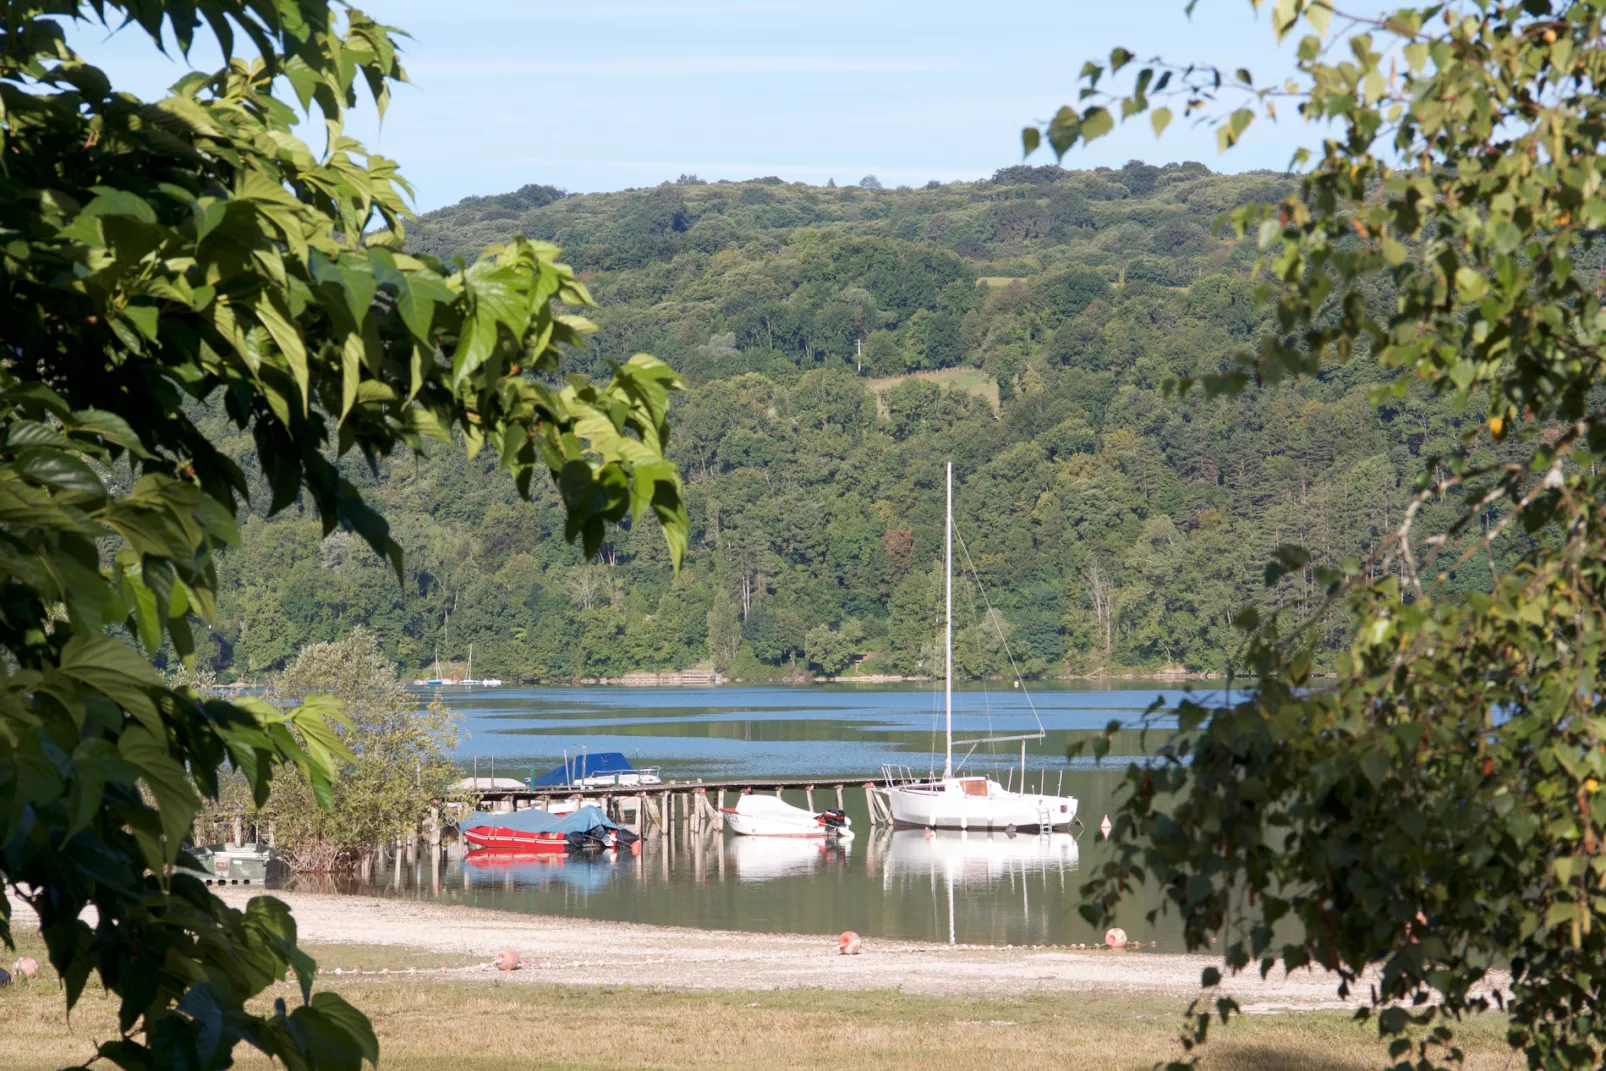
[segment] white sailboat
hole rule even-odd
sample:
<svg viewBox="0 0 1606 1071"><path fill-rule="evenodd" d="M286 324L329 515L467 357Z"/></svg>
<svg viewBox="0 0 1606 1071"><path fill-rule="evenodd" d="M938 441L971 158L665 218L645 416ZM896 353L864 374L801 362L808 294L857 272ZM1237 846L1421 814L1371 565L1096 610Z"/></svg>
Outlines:
<svg viewBox="0 0 1606 1071"><path fill-rule="evenodd" d="M504 683L501 679L493 678L486 678L478 679L474 678L472 673L473 647L471 643L468 649L468 666L466 676L456 683L465 686L499 687Z"/></svg>
<svg viewBox="0 0 1606 1071"><path fill-rule="evenodd" d="M1052 829L1068 826L1076 819L1078 801L1072 796L1014 791L984 775L956 776L953 766L952 699L953 667L953 559L952 462L946 470L945 592L945 758L942 776L919 780L908 779L892 766L883 767L887 797L895 825L943 829L977 830ZM1042 740L1045 735L1040 720L1037 733L1002 737L988 737L958 741L973 747L984 743L1023 742L1030 740ZM1023 761L1022 784L1025 788Z"/></svg>

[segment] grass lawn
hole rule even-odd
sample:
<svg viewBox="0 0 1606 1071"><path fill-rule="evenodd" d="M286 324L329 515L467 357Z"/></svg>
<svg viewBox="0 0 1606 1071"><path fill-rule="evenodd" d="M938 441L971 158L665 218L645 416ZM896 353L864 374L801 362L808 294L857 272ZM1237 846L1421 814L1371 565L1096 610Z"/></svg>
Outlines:
<svg viewBox="0 0 1606 1071"><path fill-rule="evenodd" d="M883 392L911 377L928 380L942 387L967 392L983 399L997 412L1000 406L999 390L996 379L979 369L971 367L957 367L943 370L914 372L909 376L898 376L868 379L867 386L876 395L878 411L882 417L886 415L885 403L881 396Z"/></svg>
<svg viewBox="0 0 1606 1071"><path fill-rule="evenodd" d="M903 1068L1041 1071L1046 1068L1151 1068L1181 1054L1175 1038L1181 1000L1146 996L1077 994L987 1000L819 990L697 992L505 982L494 977L364 976L322 980L372 1017L382 1044L382 1067L399 1071L496 1071L535 1068L859 1069ZM1222 1071L1334 1071L1385 1067L1388 1060L1372 1026L1353 1024L1345 1013L1256 1015L1213 1034L1202 1067ZM0 1067L44 1071L88 1060L94 1041L113 1036L114 1008L92 987L68 1023L54 981L0 989ZM1512 1068L1522 1063L1504 1048L1502 1022L1492 1016L1465 1029L1470 1068ZM324 967L374 966L377 953L359 946L311 948ZM381 961L390 968L463 965L464 958L386 948ZM267 1067L267 1061L240 1049L237 1067Z"/></svg>

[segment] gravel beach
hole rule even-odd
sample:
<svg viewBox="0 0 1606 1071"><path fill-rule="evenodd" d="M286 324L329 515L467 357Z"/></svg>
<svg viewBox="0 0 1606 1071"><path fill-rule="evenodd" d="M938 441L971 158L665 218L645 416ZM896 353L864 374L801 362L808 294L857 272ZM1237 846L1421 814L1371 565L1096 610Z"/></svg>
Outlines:
<svg viewBox="0 0 1606 1071"><path fill-rule="evenodd" d="M512 948L534 965L501 977L514 981L754 990L802 987L845 989L894 989L926 995L996 996L1079 991L1189 995L1197 993L1201 970L1220 961L1207 956L1019 947L957 946L866 938L860 956L842 956L832 936L736 932L642 925L499 912L437 903L345 895L275 892L292 906L303 944L389 945L491 959L500 948ZM1338 1007L1336 975L1303 970L1262 980L1256 974L1229 979L1223 989L1257 1010ZM229 902L244 904L248 891L229 888L221 892Z"/></svg>

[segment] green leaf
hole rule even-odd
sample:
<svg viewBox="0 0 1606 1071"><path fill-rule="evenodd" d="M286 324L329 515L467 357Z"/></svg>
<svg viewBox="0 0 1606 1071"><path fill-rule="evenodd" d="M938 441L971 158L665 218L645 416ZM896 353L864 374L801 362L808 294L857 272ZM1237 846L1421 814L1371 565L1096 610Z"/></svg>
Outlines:
<svg viewBox="0 0 1606 1071"><path fill-rule="evenodd" d="M68 494L68 502L94 504L103 503L107 498L106 488L92 468L78 456L63 450L43 447L36 447L19 451L13 463L14 470L30 483Z"/></svg>
<svg viewBox="0 0 1606 1071"><path fill-rule="evenodd" d="M88 827L101 808L106 784L114 782L132 786L138 775L136 767L124 760L112 742L100 737L80 741L72 753L73 778L71 784L70 815L65 836L69 840Z"/></svg>
<svg viewBox="0 0 1606 1071"><path fill-rule="evenodd" d="M163 732L153 695L153 690L162 687L162 680L149 663L130 647L108 636L75 634L63 646L59 668L62 674L104 694L124 708L152 733Z"/></svg>
<svg viewBox="0 0 1606 1071"><path fill-rule="evenodd" d="M170 865L175 861L200 802L183 767L166 748L164 739L142 726L132 726L123 732L117 743L117 750L123 760L138 771L141 780L155 796L163 834L163 861Z"/></svg>
<svg viewBox="0 0 1606 1071"><path fill-rule="evenodd" d="M1481 299L1487 291L1487 281L1483 275L1470 267L1461 267L1456 270L1455 281L1460 300L1467 302L1475 302Z"/></svg>
<svg viewBox="0 0 1606 1071"><path fill-rule="evenodd" d="M1114 118L1104 107L1094 106L1087 109L1083 114L1080 121L1080 133L1083 141L1091 141L1107 134L1114 128Z"/></svg>
<svg viewBox="0 0 1606 1071"><path fill-rule="evenodd" d="M151 341L155 341L157 337L158 317L158 309L153 305L129 305L123 311L123 317L133 324L143 337Z"/></svg>
<svg viewBox="0 0 1606 1071"><path fill-rule="evenodd" d="M1151 124L1157 138L1161 136L1172 120L1172 111L1167 107L1161 107L1153 110L1151 114Z"/></svg>

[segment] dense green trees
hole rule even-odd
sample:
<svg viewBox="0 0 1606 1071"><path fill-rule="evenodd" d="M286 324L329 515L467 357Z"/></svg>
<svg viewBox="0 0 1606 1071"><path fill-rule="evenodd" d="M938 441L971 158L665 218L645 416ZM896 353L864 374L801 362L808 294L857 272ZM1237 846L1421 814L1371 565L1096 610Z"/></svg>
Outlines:
<svg viewBox="0 0 1606 1071"><path fill-rule="evenodd" d="M746 675L784 675L812 665L806 636L851 628L863 671L916 673L938 612L915 594L940 549L940 464L956 459L961 529L1025 668L1040 673L1176 667L1222 672L1237 648L1229 620L1242 603L1307 606L1318 593L1308 569L1263 592L1260 567L1276 545L1302 541L1324 562L1366 558L1399 520L1419 459L1452 447L1461 421L1450 404L1412 387L1373 408L1369 396L1393 374L1365 362L1333 367L1293 389L1221 399L1166 394L1170 379L1230 369L1232 353L1272 330L1250 295L1251 243L1212 229L1222 210L1287 191L1287 181L1266 174L1212 175L1199 164L1115 170L1009 167L987 182L874 192L773 182L690 184L605 195L481 197L427 216L416 231L420 246L455 255L518 228L566 241L575 268L604 299L590 365L649 346L692 371L696 389L678 397L671 453L686 472L693 529L685 572L672 580L653 534L625 526L608 533L600 567L584 567L553 525L551 501L528 506L456 450L350 478L385 504L410 555L405 593L383 583L371 555L316 544L316 526L290 517L245 526L242 549L224 559L223 619L212 646L221 673L249 677L271 670L298 646L364 623L406 671L467 656L503 678L569 679L714 661ZM650 196L673 196L686 226L663 225L647 250L633 247ZM1042 227L993 227L998 205L1022 205L1045 215ZM727 606L735 609L743 645L730 654ZM1076 225L1055 226L1055 206L1075 202ZM704 250L696 237L717 222L721 239ZM1438 523L1453 506L1429 505L1424 523ZM1138 275L1163 266L1164 284ZM1454 583L1478 583L1475 564Z"/></svg>

